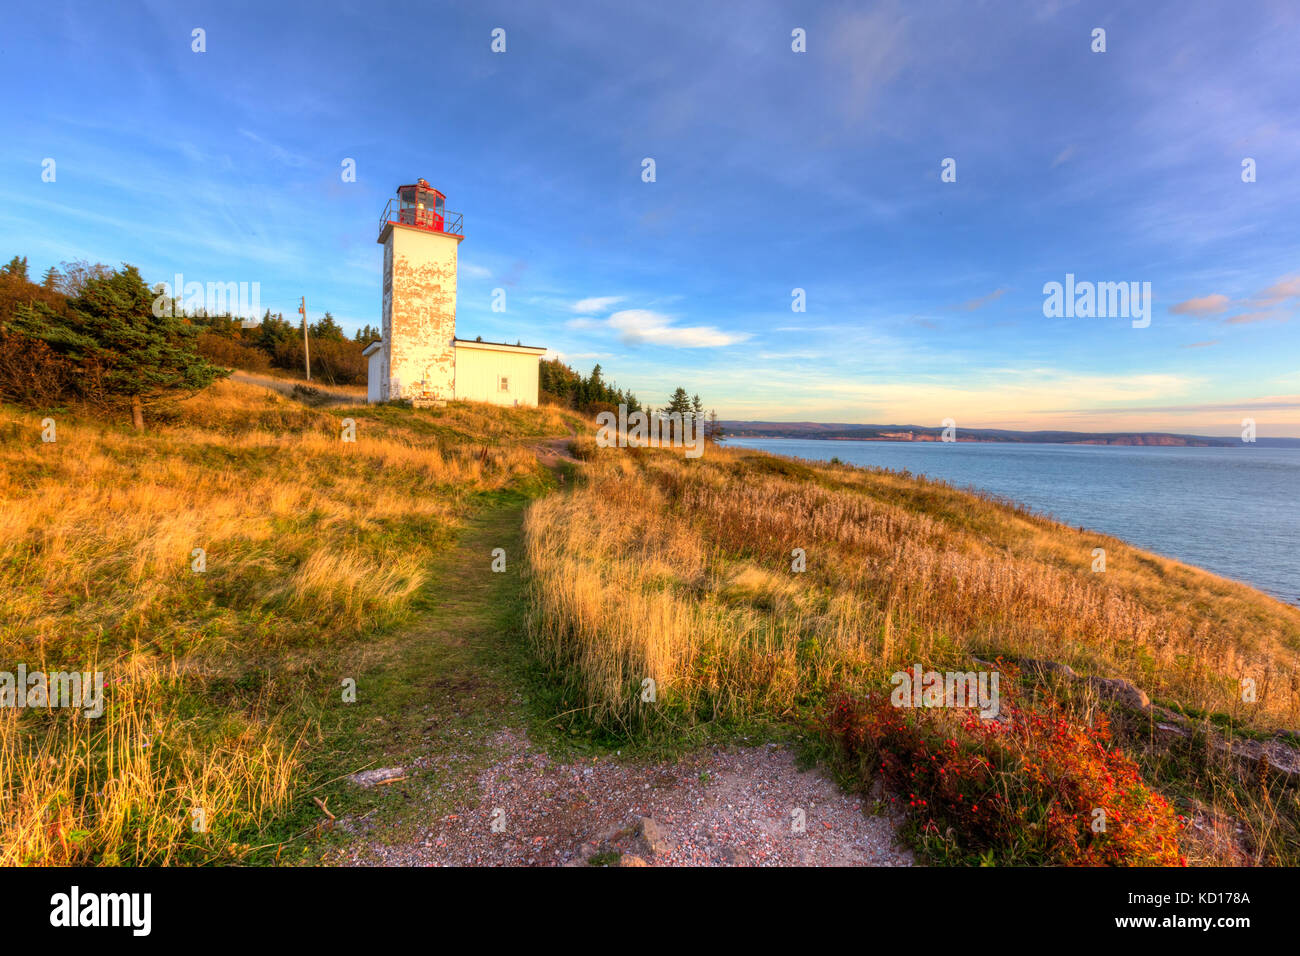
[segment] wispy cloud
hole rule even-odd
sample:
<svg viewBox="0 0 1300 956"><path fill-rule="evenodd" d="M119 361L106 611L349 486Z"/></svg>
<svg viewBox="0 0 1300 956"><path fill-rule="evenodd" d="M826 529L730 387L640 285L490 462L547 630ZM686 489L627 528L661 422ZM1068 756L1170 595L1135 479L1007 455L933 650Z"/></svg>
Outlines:
<svg viewBox="0 0 1300 956"><path fill-rule="evenodd" d="M275 143L269 141L255 133L246 129L240 129L238 134L267 149L271 158L293 168L302 168L307 166L313 161L302 154L291 151Z"/></svg>
<svg viewBox="0 0 1300 956"><path fill-rule="evenodd" d="M1254 297L1256 301L1263 305L1272 305L1279 304L1287 300L1300 297L1300 276L1291 276L1283 278Z"/></svg>
<svg viewBox="0 0 1300 956"><path fill-rule="evenodd" d="M1231 309L1243 309L1247 310L1221 319L1224 325L1238 325L1269 321L1288 321L1292 316L1287 307L1292 300L1300 299L1300 276L1286 276L1256 294L1237 301L1222 293L1216 293L1183 301L1170 307L1170 313L1188 315L1202 318L1221 315Z"/></svg>
<svg viewBox="0 0 1300 956"><path fill-rule="evenodd" d="M585 314L601 312L625 300L625 296L587 297L576 302L572 306L573 311Z"/></svg>
<svg viewBox="0 0 1300 956"><path fill-rule="evenodd" d="M1274 320L1285 321L1288 317L1285 313L1275 310L1262 310L1242 313L1232 316L1224 320L1224 324L1235 325L1249 324Z"/></svg>
<svg viewBox="0 0 1300 956"><path fill-rule="evenodd" d="M893 4L884 4L870 11L854 10L843 13L834 24L825 41L839 77L841 103L850 116L857 117L868 111L908 63L910 51L906 17Z"/></svg>
<svg viewBox="0 0 1300 956"><path fill-rule="evenodd" d="M1176 314L1203 316L1219 314L1227 309L1231 301L1228 296L1217 293L1198 298L1189 299L1171 306L1169 312Z"/></svg>
<svg viewBox="0 0 1300 956"><path fill-rule="evenodd" d="M983 296L972 299L962 304L960 308L966 311L974 311L979 309L986 305L996 301L1006 294L1007 289L1003 288L999 288Z"/></svg>

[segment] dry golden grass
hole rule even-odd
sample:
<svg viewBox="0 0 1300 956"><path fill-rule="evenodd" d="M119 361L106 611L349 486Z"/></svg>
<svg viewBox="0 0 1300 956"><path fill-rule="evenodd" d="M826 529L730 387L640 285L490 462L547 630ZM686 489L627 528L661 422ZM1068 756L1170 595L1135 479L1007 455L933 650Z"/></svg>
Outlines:
<svg viewBox="0 0 1300 956"><path fill-rule="evenodd" d="M0 863L198 862L231 853L230 842L282 807L293 785L298 743L305 728L273 702L212 692L211 678L272 664L288 650L342 646L399 624L475 494L528 485L540 472L530 440L567 433L572 417L555 410L502 409L459 402L438 411L366 406L315 410L257 386L224 381L172 409L164 409L144 435L76 413L56 414L57 442L41 442L41 417L5 407L0 432L0 637L0 670L94 670L96 660L108 676L108 711L98 720L57 712L0 710ZM193 807L207 812L208 834L191 830ZM356 442L341 440L343 419L356 420ZM206 571L191 570L196 547L206 551Z"/></svg>
<svg viewBox="0 0 1300 956"><path fill-rule="evenodd" d="M273 613L297 626L275 628L275 642L330 639L389 622L423 581L421 567L453 526L455 502L469 492L499 488L537 469L528 447L494 444L511 431L493 414L456 407L436 426L453 437L370 418L362 410L314 411L253 386L221 382L185 407L178 424L140 436L89 420L59 421L57 443L41 444L35 415L10 423L4 442L0 493L16 506L0 512L0 645L38 656L78 644L119 650L139 645L189 650L242 633L246 614ZM477 427L476 416L492 422L478 447L448 429ZM358 421L355 443L341 441L341 419L349 414ZM194 548L206 550L207 571L197 575L191 568Z"/></svg>
<svg viewBox="0 0 1300 956"><path fill-rule="evenodd" d="M202 727L197 719L179 715L173 687L180 680L173 667L136 659L109 668L114 682L106 696L111 702L101 718L87 718L77 711L59 716L0 709L0 767L5 779L0 795L0 865L161 864L239 859L244 848L232 839L287 805L297 764L297 741L282 739L281 729L242 719L238 713L225 714L218 728Z"/></svg>
<svg viewBox="0 0 1300 956"><path fill-rule="evenodd" d="M538 647L598 723L639 730L653 717L681 721L780 715L818 698L834 683L850 688L878 687L888 674L913 664L969 666L971 657L1003 655L1064 661L1083 673L1127 678L1168 704L1230 715L1243 725L1296 727L1300 714L1296 661L1300 643L1300 611L1240 584L946 485L885 472L789 461L751 452L710 447L703 459L686 462L678 452L601 450L590 458L588 482L571 496L546 498L532 507L527 524ZM1258 684L1258 703L1243 704L1239 682L1248 676ZM655 707L641 702L639 690L646 677L658 684ZM1092 573L1093 548L1107 549L1107 571ZM792 550L806 551L807 572L792 573Z"/></svg>

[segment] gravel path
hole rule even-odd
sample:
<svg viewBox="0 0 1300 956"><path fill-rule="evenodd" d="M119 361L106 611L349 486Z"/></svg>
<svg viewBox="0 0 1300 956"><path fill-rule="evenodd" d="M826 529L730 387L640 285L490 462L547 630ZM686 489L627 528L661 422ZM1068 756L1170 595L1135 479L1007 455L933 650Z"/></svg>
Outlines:
<svg viewBox="0 0 1300 956"><path fill-rule="evenodd" d="M798 771L792 752L776 745L699 752L672 763L646 764L616 757L577 763L554 762L520 735L506 731L493 740L493 749L505 756L478 777L479 802L432 821L411 841L391 843L378 828L363 829L345 861L353 865L522 866L586 865L661 866L793 865L798 866L911 865L911 854L896 844L897 818L864 813L864 799L847 795L819 771Z"/></svg>

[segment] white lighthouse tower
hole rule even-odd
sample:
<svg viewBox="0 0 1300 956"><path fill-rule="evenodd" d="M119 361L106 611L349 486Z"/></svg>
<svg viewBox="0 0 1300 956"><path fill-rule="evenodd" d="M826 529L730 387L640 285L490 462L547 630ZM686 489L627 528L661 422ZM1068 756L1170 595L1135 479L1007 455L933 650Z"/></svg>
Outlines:
<svg viewBox="0 0 1300 956"><path fill-rule="evenodd" d="M408 399L417 405L435 404L458 398L512 405L537 405L538 363L546 348L456 338L456 317L458 248L463 239L461 214L446 212L444 195L422 178L414 184L401 186L385 208L377 241L384 246L381 340L365 349L369 362L368 401Z"/></svg>

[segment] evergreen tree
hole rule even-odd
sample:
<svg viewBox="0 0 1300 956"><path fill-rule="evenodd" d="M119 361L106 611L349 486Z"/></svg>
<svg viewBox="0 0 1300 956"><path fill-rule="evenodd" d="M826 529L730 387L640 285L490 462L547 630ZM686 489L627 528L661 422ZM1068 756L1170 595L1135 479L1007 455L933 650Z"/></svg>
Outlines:
<svg viewBox="0 0 1300 956"><path fill-rule="evenodd" d="M3 268L3 274L7 277L18 279L24 282L29 281L28 274L28 261L26 256L20 257L15 255Z"/></svg>
<svg viewBox="0 0 1300 956"><path fill-rule="evenodd" d="M283 317L282 313L273 314L267 309L260 325L255 341L256 346L274 358L280 345L294 337L296 331L294 325Z"/></svg>
<svg viewBox="0 0 1300 956"><path fill-rule="evenodd" d="M153 314L154 293L144 282L136 268L128 265L120 271L87 279L80 294L61 313L43 302L16 308L13 331L45 343L51 350L75 362L108 397L128 399L136 429L143 429L143 406L179 391L197 392L225 373L199 356L194 347L195 329L179 317Z"/></svg>
<svg viewBox="0 0 1300 956"><path fill-rule="evenodd" d="M724 436L724 432L719 423L716 409L710 411L708 424L706 430L706 436L716 441L721 440Z"/></svg>
<svg viewBox="0 0 1300 956"><path fill-rule="evenodd" d="M582 411L624 404L631 411L639 410L642 406L632 393L619 388L613 383L605 381L603 370L599 364L594 366L589 376L585 378L558 359L546 359L539 362L539 394L545 400Z"/></svg>
<svg viewBox="0 0 1300 956"><path fill-rule="evenodd" d="M336 322L331 313L327 311L321 319L316 323L309 325L309 333L312 340L319 339L323 341L333 341L337 342L344 341L345 337L342 329Z"/></svg>
<svg viewBox="0 0 1300 956"><path fill-rule="evenodd" d="M667 410L668 414L680 414L685 421L691 413L691 402L684 388L677 387L670 398Z"/></svg>

